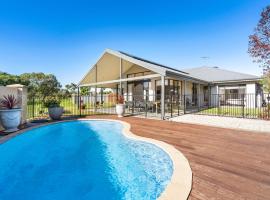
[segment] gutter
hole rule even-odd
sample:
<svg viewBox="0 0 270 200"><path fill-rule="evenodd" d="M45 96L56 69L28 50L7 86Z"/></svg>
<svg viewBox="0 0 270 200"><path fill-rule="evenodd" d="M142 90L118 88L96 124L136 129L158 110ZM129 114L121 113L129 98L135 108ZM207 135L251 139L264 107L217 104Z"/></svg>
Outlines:
<svg viewBox="0 0 270 200"><path fill-rule="evenodd" d="M217 81L213 81L209 83L215 84L224 83L228 83L243 82L249 82L260 81L263 79L261 78L256 78L252 79L247 79L233 80L229 80Z"/></svg>

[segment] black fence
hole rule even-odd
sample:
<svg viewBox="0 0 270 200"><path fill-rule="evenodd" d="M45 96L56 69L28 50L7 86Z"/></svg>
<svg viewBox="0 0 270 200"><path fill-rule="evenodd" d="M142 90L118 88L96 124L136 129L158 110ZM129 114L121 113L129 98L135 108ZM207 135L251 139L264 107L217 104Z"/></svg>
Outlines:
<svg viewBox="0 0 270 200"><path fill-rule="evenodd" d="M198 110L194 113L205 115L213 115L220 116L237 117L246 118L259 119L263 119L270 120L270 94L262 94L258 95L252 94L213 94L206 96L202 96L198 99L197 108Z"/></svg>
<svg viewBox="0 0 270 200"><path fill-rule="evenodd" d="M266 119L270 120L270 94L264 94L258 95L250 94L204 94L200 95L165 95L164 108L165 119L188 113L192 113L197 114L236 117L249 118ZM102 95L76 96L61 99L61 105L64 109L64 116L82 116L104 114L116 114L115 107L119 97L115 94L111 93L111 94ZM161 118L161 95L124 95L125 109L126 115L136 115L149 118ZM43 106L44 100L37 98L28 99L28 104L27 113L28 119L44 118L48 118L48 109Z"/></svg>

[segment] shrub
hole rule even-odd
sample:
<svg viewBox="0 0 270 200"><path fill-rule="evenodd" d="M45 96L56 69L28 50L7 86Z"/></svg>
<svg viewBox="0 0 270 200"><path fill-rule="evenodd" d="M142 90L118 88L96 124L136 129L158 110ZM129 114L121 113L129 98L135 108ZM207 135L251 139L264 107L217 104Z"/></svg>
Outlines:
<svg viewBox="0 0 270 200"><path fill-rule="evenodd" d="M0 106L3 108L10 109L14 109L18 104L18 102L14 95L8 95L6 96L2 96L4 97L0 99Z"/></svg>
<svg viewBox="0 0 270 200"><path fill-rule="evenodd" d="M117 101L118 104L124 104L124 97L121 95L119 95Z"/></svg>
<svg viewBox="0 0 270 200"><path fill-rule="evenodd" d="M84 109L82 110L86 109L86 104L82 104L81 107L81 109Z"/></svg>
<svg viewBox="0 0 270 200"><path fill-rule="evenodd" d="M44 106L48 108L55 107L59 107L60 105L60 100L54 97L50 97L46 98L44 102Z"/></svg>
<svg viewBox="0 0 270 200"><path fill-rule="evenodd" d="M270 120L270 115L269 117L270 113L270 104L267 104L265 108L263 110L259 115L260 118L262 119L266 119Z"/></svg>

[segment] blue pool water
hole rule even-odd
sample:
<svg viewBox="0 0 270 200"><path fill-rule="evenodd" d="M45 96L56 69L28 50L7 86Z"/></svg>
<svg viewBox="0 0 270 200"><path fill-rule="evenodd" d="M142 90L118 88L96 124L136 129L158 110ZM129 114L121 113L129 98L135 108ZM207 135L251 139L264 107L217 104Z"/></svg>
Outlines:
<svg viewBox="0 0 270 200"><path fill-rule="evenodd" d="M122 124L110 121L74 121L54 124L31 130L8 141L0 145L0 200L60 200L64 199L85 200L141 200L148 200L156 199L164 190L172 175L173 169L173 165L171 159L163 150L152 144L144 142L127 139L122 133Z"/></svg>

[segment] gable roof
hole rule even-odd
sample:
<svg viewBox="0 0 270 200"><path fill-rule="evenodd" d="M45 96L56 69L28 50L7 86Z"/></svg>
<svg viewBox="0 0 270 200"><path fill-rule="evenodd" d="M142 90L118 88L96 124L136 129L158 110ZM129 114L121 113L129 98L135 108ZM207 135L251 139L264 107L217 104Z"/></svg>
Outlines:
<svg viewBox="0 0 270 200"><path fill-rule="evenodd" d="M212 67L205 66L201 67L188 69L183 70L193 77L210 82L222 82L239 81L243 81L256 80L260 79L260 77L253 75L242 73L236 72L218 68L219 67Z"/></svg>
<svg viewBox="0 0 270 200"><path fill-rule="evenodd" d="M162 75L166 75L174 77L174 76L179 77L183 77L187 79L191 79L195 81L205 82L212 83L216 83L244 81L255 81L260 79L260 77L253 75L236 72L218 68L219 67L210 67L206 66L195 68L181 70L175 69L171 67L138 57L122 51L118 51L110 49L106 49L97 61L97 63L102 59L105 54L109 54L120 58L134 64L138 65L156 73ZM79 85L83 82L86 77L94 70L96 64L95 63L88 72L83 78L80 82Z"/></svg>
<svg viewBox="0 0 270 200"><path fill-rule="evenodd" d="M107 54L109 54L117 57L137 65L161 75L165 76L169 74L171 75L175 75L179 77L184 77L187 79L191 79L197 81L205 82L206 81L200 80L189 75L189 73L176 69L170 67L151 61L135 56L132 55L121 51L118 51L110 49L106 49L96 62L85 75L81 80L79 83L79 85L83 84L83 83L89 74L92 73L97 63Z"/></svg>
<svg viewBox="0 0 270 200"><path fill-rule="evenodd" d="M148 60L147 60L143 58L139 57L126 53L122 51L119 51L119 53L126 55L140 61L144 62L160 67L164 68L168 70L181 73L187 74L189 73L176 69L175 69L171 67L161 64Z"/></svg>
<svg viewBox="0 0 270 200"><path fill-rule="evenodd" d="M141 66L146 68L157 73L159 73L165 75L166 73L166 71L172 72L177 74L186 75L188 76L188 73L183 71L166 66L162 64L157 63L152 61L129 54L122 51L118 51L110 49L107 49L106 48L105 53L109 53L113 55L120 57L118 58L126 59L126 60Z"/></svg>

